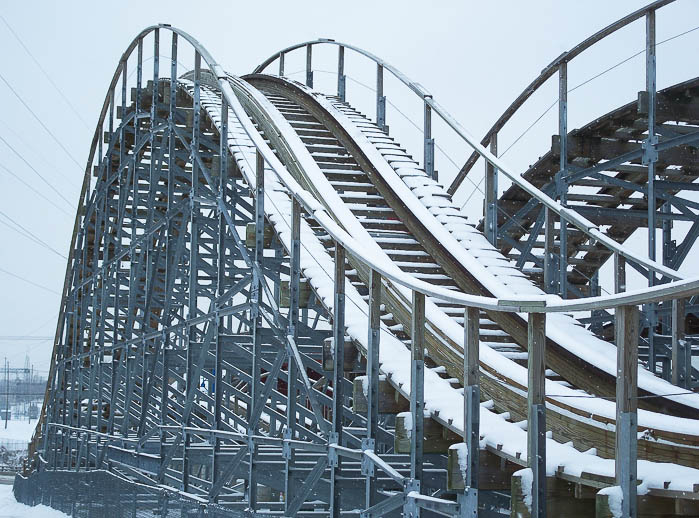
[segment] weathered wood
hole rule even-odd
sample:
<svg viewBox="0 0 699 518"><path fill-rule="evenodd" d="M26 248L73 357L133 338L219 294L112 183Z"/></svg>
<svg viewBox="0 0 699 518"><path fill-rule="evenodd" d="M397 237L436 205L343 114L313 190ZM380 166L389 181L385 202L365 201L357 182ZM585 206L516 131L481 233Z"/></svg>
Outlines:
<svg viewBox="0 0 699 518"><path fill-rule="evenodd" d="M378 392L379 398L378 406L380 414L397 414L401 412L409 411L410 407L408 400L395 390L395 388L385 379L380 379ZM366 413L368 408L368 403L367 398L364 392L364 383L366 383L366 376L359 376L353 380L353 411L356 413Z"/></svg>
<svg viewBox="0 0 699 518"><path fill-rule="evenodd" d="M477 486L479 490L499 490L506 491L510 489L511 485L511 475L522 467L496 455L486 450L479 450L479 456L478 477ZM457 448L460 444L456 444L451 446L448 452L447 469L447 489L451 491L463 491L465 488L464 473L459 458L459 453Z"/></svg>
<svg viewBox="0 0 699 518"><path fill-rule="evenodd" d="M434 453L447 454L451 445L462 441L462 437L443 426L431 418L424 421L424 438L423 445L425 454ZM395 436L394 445L395 453L410 453L410 435L412 427L406 428L406 417L410 418L409 412L404 412L396 416Z"/></svg>
<svg viewBox="0 0 699 518"><path fill-rule="evenodd" d="M699 501L695 500L662 497L651 495L642 495L638 497L638 518L668 518L695 517L699 516ZM596 494L594 517L599 518L615 518L615 515L610 508L610 498L608 494Z"/></svg>
<svg viewBox="0 0 699 518"><path fill-rule="evenodd" d="M312 294L312 291L308 283L305 279L301 279L299 286L299 308L307 308ZM281 308L288 308L290 303L290 285L289 280L282 280L280 283L280 299L279 304Z"/></svg>
<svg viewBox="0 0 699 518"><path fill-rule="evenodd" d="M255 238L256 226L254 222L246 224L246 230L245 245L251 248L255 246ZM274 231L271 225L265 223L264 227L263 242L265 248L271 247L272 240L274 235Z"/></svg>
<svg viewBox="0 0 699 518"><path fill-rule="evenodd" d="M556 518L587 518L594 515L595 509L595 498L593 493L586 498L576 498L576 484L555 478L549 477L546 484L547 488L545 502L547 515ZM531 488L524 488L522 474L514 474L511 478L511 510L510 517L515 518L528 518L532 517L531 508Z"/></svg>
<svg viewBox="0 0 699 518"><path fill-rule="evenodd" d="M345 339L343 350L343 372L354 372L358 370L359 364L359 352L351 340ZM334 360L333 349L334 343L332 337L329 337L324 340L323 347L323 354L322 359L323 365L323 369L327 371L334 371Z"/></svg>

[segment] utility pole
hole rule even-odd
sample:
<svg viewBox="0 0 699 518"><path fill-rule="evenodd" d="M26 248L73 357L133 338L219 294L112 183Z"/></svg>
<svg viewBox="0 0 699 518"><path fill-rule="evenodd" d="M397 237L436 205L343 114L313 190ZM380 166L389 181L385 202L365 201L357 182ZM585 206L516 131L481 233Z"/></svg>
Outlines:
<svg viewBox="0 0 699 518"><path fill-rule="evenodd" d="M5 402L5 430L8 426L9 408L9 364L6 357L5 358L6 377L5 384L5 397L6 395Z"/></svg>

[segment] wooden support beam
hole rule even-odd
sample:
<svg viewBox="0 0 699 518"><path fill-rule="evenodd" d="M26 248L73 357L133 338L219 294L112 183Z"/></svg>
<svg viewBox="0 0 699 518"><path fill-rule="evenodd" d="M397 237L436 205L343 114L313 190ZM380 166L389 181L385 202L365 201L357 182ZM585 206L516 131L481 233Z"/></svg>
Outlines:
<svg viewBox="0 0 699 518"><path fill-rule="evenodd" d="M255 247L256 226L254 222L246 224L246 235L245 242L246 246L251 248ZM273 227L265 222L264 228L264 232L263 236L264 242L264 247L267 248L271 247L271 243L274 235Z"/></svg>
<svg viewBox="0 0 699 518"><path fill-rule="evenodd" d="M520 469L520 466L486 450L479 450L479 465L477 485L479 490L491 490L508 491L511 487L511 478L514 472ZM466 459L460 459L459 456L465 445L464 443L458 443L451 446L448 451L447 470L447 490L452 491L464 491L466 487L464 475L468 478L468 470L463 471L463 461L469 462L470 456Z"/></svg>
<svg viewBox="0 0 699 518"><path fill-rule="evenodd" d="M424 429L423 454L434 453L447 454L451 445L462 442L462 437L430 418L424 420ZM404 412L397 415L396 420L394 445L395 453L402 453L409 454L411 450L411 437L412 429L411 416L410 412Z"/></svg>
<svg viewBox="0 0 699 518"><path fill-rule="evenodd" d="M576 489L576 484L552 477L547 479L544 505L547 516L573 518L587 518L595 514L595 494L584 494L585 498L579 498L580 494ZM527 487L529 480L520 474L514 474L511 480L511 509L510 516L520 518L529 518L534 516L533 502L527 505L533 495Z"/></svg>
<svg viewBox="0 0 699 518"><path fill-rule="evenodd" d="M312 294L312 289L305 279L299 281L299 293L298 308L307 308ZM289 280L282 280L280 283L280 297L279 306L282 308L289 308L290 302L290 297L291 289Z"/></svg>
<svg viewBox="0 0 699 518"><path fill-rule="evenodd" d="M387 379L380 379L378 389L378 412L381 414L396 414L410 410L410 401L397 392ZM365 393L364 386L367 382L367 376L358 376L353 381L353 411L356 413L366 413L368 408L367 396Z"/></svg>

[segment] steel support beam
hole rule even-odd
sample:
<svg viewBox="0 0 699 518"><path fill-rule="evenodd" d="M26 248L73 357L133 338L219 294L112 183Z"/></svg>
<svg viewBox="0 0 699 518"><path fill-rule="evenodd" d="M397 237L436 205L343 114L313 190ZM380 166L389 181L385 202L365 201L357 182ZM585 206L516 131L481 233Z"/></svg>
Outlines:
<svg viewBox="0 0 699 518"><path fill-rule="evenodd" d="M529 313L528 322L528 421L527 432L528 446L527 453L528 465L533 474L532 501L531 514L532 518L544 518L546 514L546 418L545 395L545 354L546 336L545 332L546 320L546 313Z"/></svg>
<svg viewBox="0 0 699 518"><path fill-rule="evenodd" d="M639 315L636 306L622 306L617 308L615 326L617 349L616 423L616 441L615 462L616 482L621 487L622 495L622 517L627 518L635 518L637 514L637 396L639 321Z"/></svg>

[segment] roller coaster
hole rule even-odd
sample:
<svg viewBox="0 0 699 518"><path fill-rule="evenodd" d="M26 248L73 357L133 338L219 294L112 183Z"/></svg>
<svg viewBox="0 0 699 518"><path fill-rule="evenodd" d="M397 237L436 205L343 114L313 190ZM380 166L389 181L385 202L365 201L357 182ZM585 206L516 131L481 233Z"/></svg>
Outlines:
<svg viewBox="0 0 699 518"><path fill-rule="evenodd" d="M656 12L673 0L660 0L624 17L555 59L519 96L480 141L471 135L427 90L378 57L352 45L328 39L303 42L275 53L247 76L230 75L198 41L180 29L164 24L143 29L123 53L108 89L91 146L73 232L45 401L23 473L15 478L15 494L22 503L49 505L75 516L461 516L699 516L699 374L691 360L699 351L697 316L698 279L678 273L699 234L696 157L699 140L699 78L660 90L656 88ZM632 101L571 132L567 127L568 66L578 55L635 21L645 22L646 88ZM515 170L497 154L497 136L528 99L552 78L558 81L558 132L547 152L525 171ZM417 160L390 133L384 76L410 92L424 115ZM375 114L368 116L349 100L344 54L375 67ZM433 121L473 153L448 187L438 181ZM473 220L454 199L477 163L486 164L482 220ZM313 50L337 50L336 91L314 89ZM305 51L305 83L286 75L285 62ZM648 286L627 291L627 265L646 277ZM612 263L614 293L601 293L600 269ZM647 233L648 254L624 243L638 230ZM688 228L678 244L675 222ZM662 260L656 260L657 235L662 239Z"/></svg>

